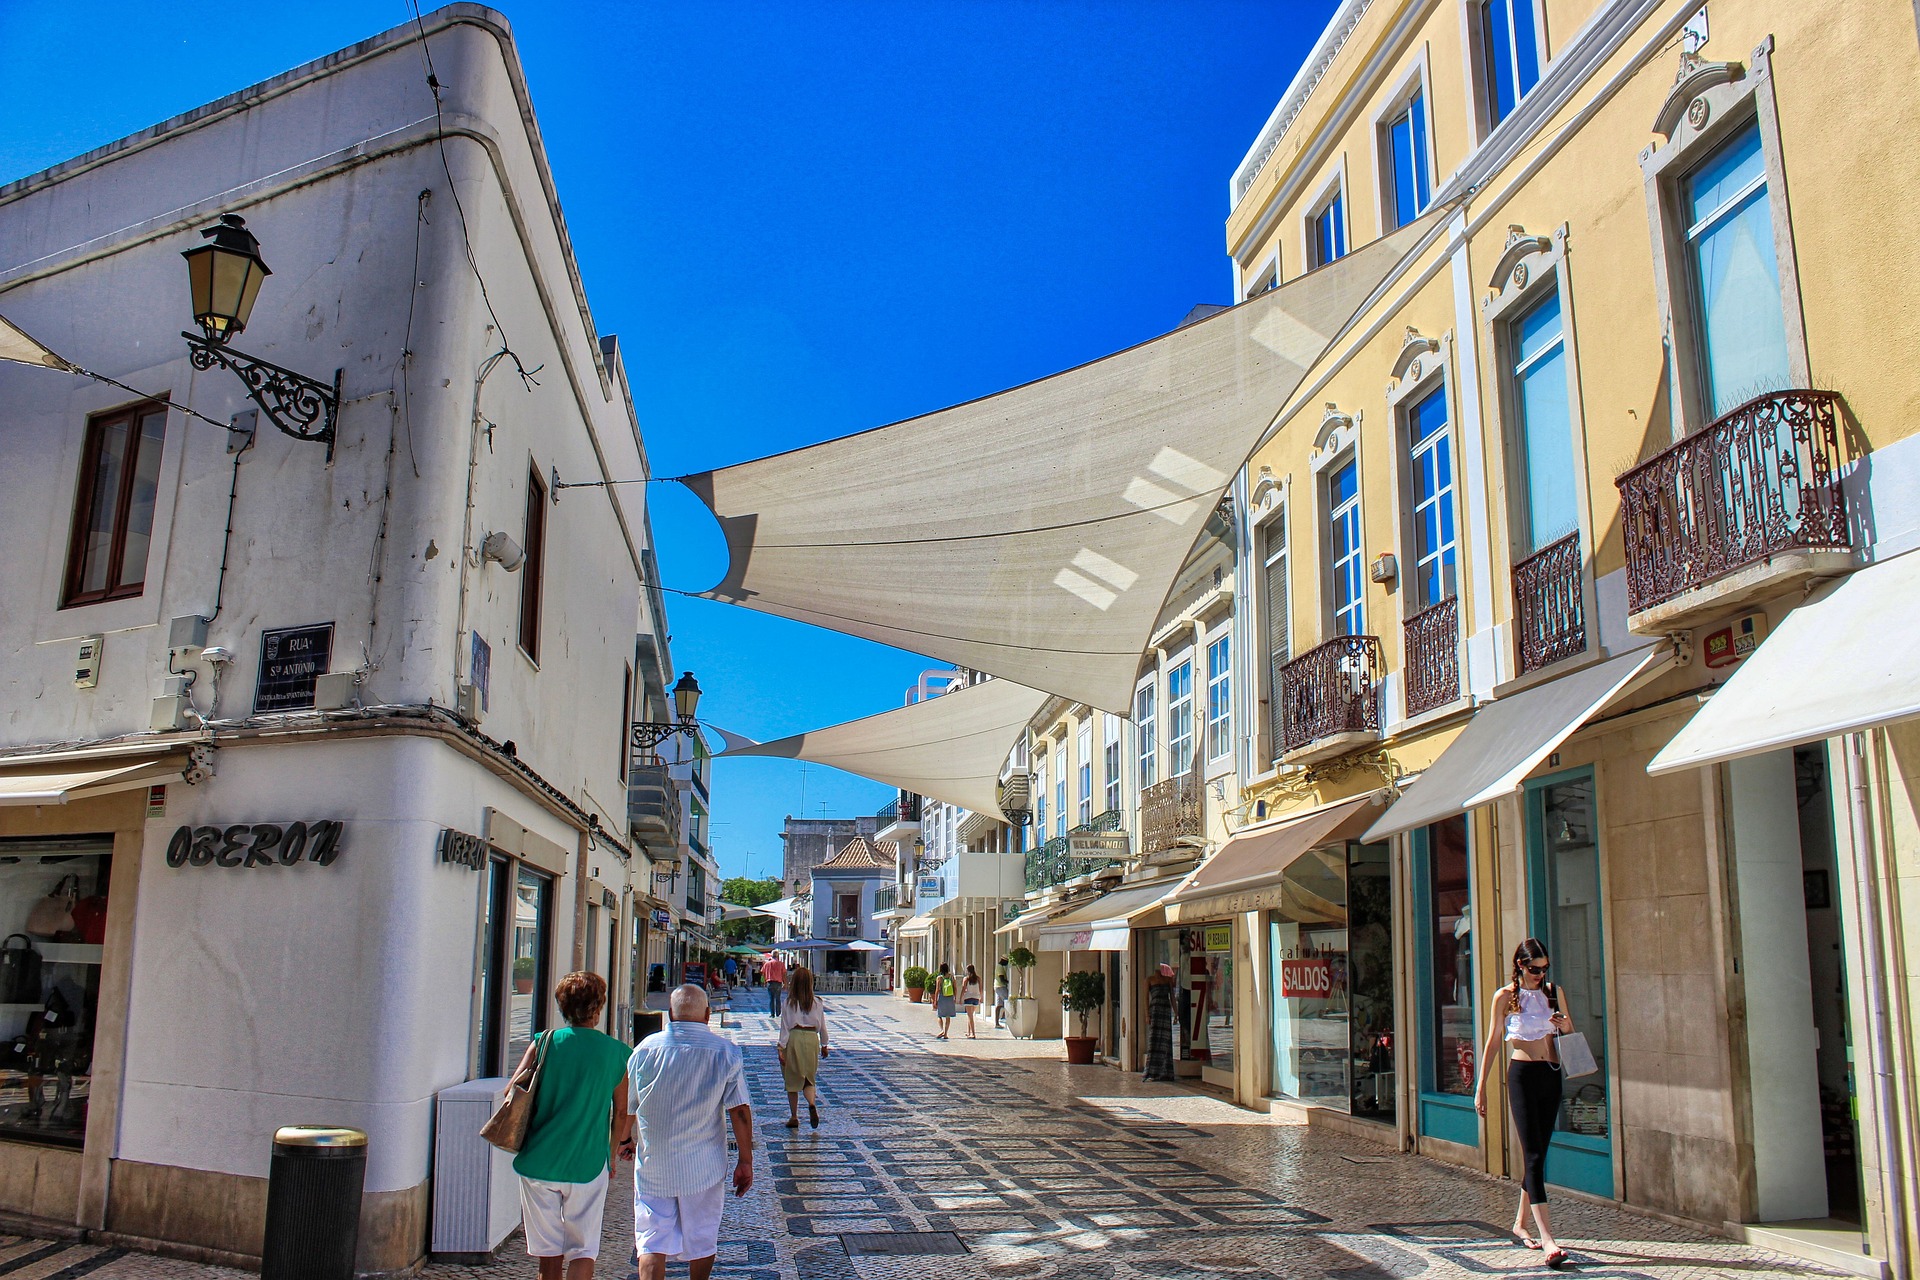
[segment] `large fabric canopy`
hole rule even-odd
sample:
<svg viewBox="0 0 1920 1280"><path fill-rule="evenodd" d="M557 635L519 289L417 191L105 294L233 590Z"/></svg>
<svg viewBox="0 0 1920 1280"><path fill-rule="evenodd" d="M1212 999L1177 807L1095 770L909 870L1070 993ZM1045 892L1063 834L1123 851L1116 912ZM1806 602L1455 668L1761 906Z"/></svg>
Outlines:
<svg viewBox="0 0 1920 1280"><path fill-rule="evenodd" d="M0 360L75 372L75 367L0 316Z"/></svg>
<svg viewBox="0 0 1920 1280"><path fill-rule="evenodd" d="M1920 717L1920 669L1899 637L1912 635L1920 616L1920 552L1907 552L1822 586L1790 613L1651 762L1647 772L1657 775L1716 763Z"/></svg>
<svg viewBox="0 0 1920 1280"><path fill-rule="evenodd" d="M1177 574L1224 490L1308 373L1445 214L1438 210L1334 263L1127 351L996 395L853 436L683 479L720 519L731 557L726 577L705 596L868 638L1125 714L1129 708L1140 655Z"/></svg>
<svg viewBox="0 0 1920 1280"><path fill-rule="evenodd" d="M898 709L769 742L733 747L715 758L754 756L794 759L827 765L976 811L1003 817L997 801L999 773L1030 718L1039 710L1047 695L1005 680L989 680Z"/></svg>

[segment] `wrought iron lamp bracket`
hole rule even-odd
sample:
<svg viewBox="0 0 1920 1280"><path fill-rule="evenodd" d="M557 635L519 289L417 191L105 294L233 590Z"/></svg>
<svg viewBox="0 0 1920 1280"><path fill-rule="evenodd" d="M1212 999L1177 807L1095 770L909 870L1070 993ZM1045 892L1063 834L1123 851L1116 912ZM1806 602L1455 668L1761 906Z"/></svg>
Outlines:
<svg viewBox="0 0 1920 1280"><path fill-rule="evenodd" d="M251 399L279 430L296 439L324 443L329 464L333 457L342 373L338 369L330 385L191 333L182 332L189 345L191 366L204 372L219 363L240 378Z"/></svg>
<svg viewBox="0 0 1920 1280"><path fill-rule="evenodd" d="M631 727L632 737L632 747L636 750L650 751L675 735L683 733L692 736L697 735L697 721L686 720L672 723L656 722L634 722Z"/></svg>

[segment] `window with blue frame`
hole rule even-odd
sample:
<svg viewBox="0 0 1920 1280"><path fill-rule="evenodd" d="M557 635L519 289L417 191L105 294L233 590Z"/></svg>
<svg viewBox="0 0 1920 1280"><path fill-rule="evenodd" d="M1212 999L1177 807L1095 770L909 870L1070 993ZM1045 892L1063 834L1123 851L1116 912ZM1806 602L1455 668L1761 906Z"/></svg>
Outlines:
<svg viewBox="0 0 1920 1280"><path fill-rule="evenodd" d="M1327 482L1328 524L1328 545L1331 557L1333 628L1336 635L1344 636L1365 634L1364 595L1365 567L1356 461L1350 458L1332 472Z"/></svg>
<svg viewBox="0 0 1920 1280"><path fill-rule="evenodd" d="M1338 192L1310 218L1309 231L1311 267L1323 266L1345 256L1347 249L1343 197Z"/></svg>
<svg viewBox="0 0 1920 1280"><path fill-rule="evenodd" d="M1422 611L1456 594L1456 541L1453 467L1446 395L1444 385L1419 400L1406 412L1406 432L1413 503L1414 551L1414 611Z"/></svg>
<svg viewBox="0 0 1920 1280"><path fill-rule="evenodd" d="M1411 223L1431 199L1430 163L1423 93L1416 92L1401 111L1387 124L1388 204L1394 229Z"/></svg>
<svg viewBox="0 0 1920 1280"><path fill-rule="evenodd" d="M1063 837L1067 834L1069 818L1068 791L1068 780L1069 764L1063 743L1059 756L1055 782L1055 824L1054 833L1056 837Z"/></svg>
<svg viewBox="0 0 1920 1280"><path fill-rule="evenodd" d="M1091 822L1093 815L1093 797L1092 724L1090 718L1079 726L1076 742L1077 754L1078 795L1077 824L1083 826Z"/></svg>
<svg viewBox="0 0 1920 1280"><path fill-rule="evenodd" d="M1048 779L1048 760L1044 753L1037 758L1035 777L1035 790L1034 826L1036 843L1044 842L1047 835Z"/></svg>
<svg viewBox="0 0 1920 1280"><path fill-rule="evenodd" d="M1495 126L1508 117L1540 79L1540 50L1534 0L1485 0L1480 9L1480 45L1488 123Z"/></svg>
<svg viewBox="0 0 1920 1280"><path fill-rule="evenodd" d="M1194 745L1193 670L1190 659L1171 669L1168 674L1168 767L1169 777L1185 773L1192 766Z"/></svg>
<svg viewBox="0 0 1920 1280"><path fill-rule="evenodd" d="M1207 646L1207 760L1212 761L1229 756L1232 746L1230 700L1230 637L1222 636Z"/></svg>
<svg viewBox="0 0 1920 1280"><path fill-rule="evenodd" d="M1103 720L1104 809L1109 812L1119 812L1122 803L1121 732L1121 722L1118 716L1106 715Z"/></svg>
<svg viewBox="0 0 1920 1280"><path fill-rule="evenodd" d="M1697 318L1696 333L1705 398L1716 418L1761 394L1791 385L1781 285L1762 144L1757 123L1748 125L1709 157L1685 179L1683 196L1689 264Z"/></svg>
<svg viewBox="0 0 1920 1280"><path fill-rule="evenodd" d="M1528 553L1550 545L1578 528L1574 456L1563 320L1559 294L1555 290L1523 313L1511 328L1513 402L1519 419L1517 436L1523 493L1516 505Z"/></svg>

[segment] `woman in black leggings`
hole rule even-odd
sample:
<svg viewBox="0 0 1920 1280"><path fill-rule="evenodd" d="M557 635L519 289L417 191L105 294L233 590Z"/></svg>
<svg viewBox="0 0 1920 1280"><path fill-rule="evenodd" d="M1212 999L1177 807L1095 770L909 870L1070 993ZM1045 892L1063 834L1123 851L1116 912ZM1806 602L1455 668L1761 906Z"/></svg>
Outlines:
<svg viewBox="0 0 1920 1280"><path fill-rule="evenodd" d="M1497 1047L1503 1037L1511 1056L1507 1066L1508 1099L1523 1158L1522 1192L1513 1233L1525 1248L1546 1250L1545 1265L1558 1269L1569 1259L1552 1236L1543 1171L1562 1097L1562 1077L1554 1038L1574 1030L1563 992L1545 980L1551 964L1544 944L1530 937L1515 949L1511 982L1494 995L1488 1023L1488 1035L1481 1054L1475 1108L1485 1116L1488 1073L1498 1061ZM1537 1241L1525 1231L1529 1207L1538 1235Z"/></svg>

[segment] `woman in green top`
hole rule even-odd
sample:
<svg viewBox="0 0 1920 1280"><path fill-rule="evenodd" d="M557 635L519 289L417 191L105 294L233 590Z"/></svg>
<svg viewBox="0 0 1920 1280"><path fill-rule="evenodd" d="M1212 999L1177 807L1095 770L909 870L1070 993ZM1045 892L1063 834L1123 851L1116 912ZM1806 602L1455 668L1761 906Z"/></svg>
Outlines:
<svg viewBox="0 0 1920 1280"><path fill-rule="evenodd" d="M540 1280L592 1280L612 1160L633 1158L632 1117L627 1110L629 1047L595 1028L608 996L605 980L591 972L574 972L561 979L554 994L567 1026L535 1038L515 1074L538 1058L541 1063L530 1126L513 1166L521 1181L523 1224L529 1254L538 1260Z"/></svg>

